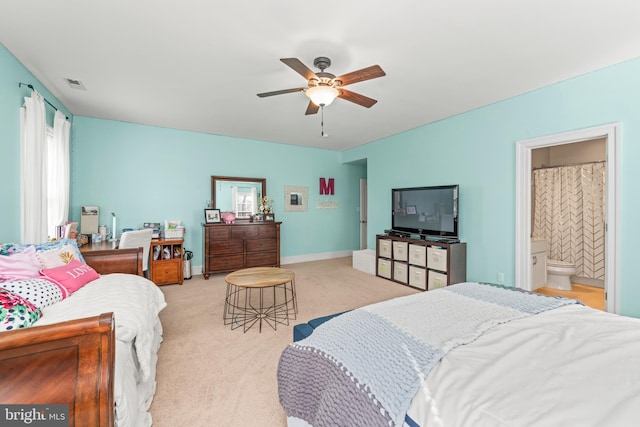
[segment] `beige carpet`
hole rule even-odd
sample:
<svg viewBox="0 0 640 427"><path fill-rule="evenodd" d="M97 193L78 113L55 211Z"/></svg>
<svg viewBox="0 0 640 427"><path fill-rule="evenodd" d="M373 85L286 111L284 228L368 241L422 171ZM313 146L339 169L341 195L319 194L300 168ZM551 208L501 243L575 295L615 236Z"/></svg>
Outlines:
<svg viewBox="0 0 640 427"><path fill-rule="evenodd" d="M295 272L299 312L297 320L291 321L289 326L279 325L275 331L264 324L260 334L256 326L244 334L241 328L233 330L223 324L223 311L226 286L223 274L212 276L207 281L201 276L195 276L181 285L162 286L168 305L161 314L164 330L164 341L160 349L157 373L157 391L150 409L155 427L203 426L250 426L281 427L286 425L286 417L278 401L276 374L278 359L285 346L292 341L292 329L294 325L317 317L416 292L411 288L352 269L350 257L330 260L284 265Z"/></svg>

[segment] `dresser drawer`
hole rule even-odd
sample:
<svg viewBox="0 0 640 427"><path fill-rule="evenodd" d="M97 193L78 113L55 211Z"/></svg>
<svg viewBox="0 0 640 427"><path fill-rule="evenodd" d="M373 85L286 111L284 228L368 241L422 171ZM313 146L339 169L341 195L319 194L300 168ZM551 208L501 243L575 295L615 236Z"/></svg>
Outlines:
<svg viewBox="0 0 640 427"><path fill-rule="evenodd" d="M210 271L227 271L240 269L244 268L244 257L241 253L241 255L219 256L209 256L209 265Z"/></svg>
<svg viewBox="0 0 640 427"><path fill-rule="evenodd" d="M246 252L276 251L277 245L275 239L255 239L251 240L246 240Z"/></svg>
<svg viewBox="0 0 640 427"><path fill-rule="evenodd" d="M242 253L243 251L243 240L237 239L232 239L228 240L215 241L211 242L209 246L209 255L222 255Z"/></svg>
<svg viewBox="0 0 640 427"><path fill-rule="evenodd" d="M158 285L178 283L182 283L182 270L181 266L179 262L171 261L165 262L161 262L163 261L154 263L152 275L152 281Z"/></svg>
<svg viewBox="0 0 640 427"><path fill-rule="evenodd" d="M246 267L248 268L252 267L271 266L275 266L277 257L275 252L262 252L258 253L247 254L246 259Z"/></svg>
<svg viewBox="0 0 640 427"><path fill-rule="evenodd" d="M217 240L222 239L229 239L231 236L231 231L229 227L222 227L216 226L218 227L210 227L206 228L207 232L207 237L209 240L213 239Z"/></svg>
<svg viewBox="0 0 640 427"><path fill-rule="evenodd" d="M245 238L253 238L258 236L260 226L241 226L239 227L231 228L231 234L232 238L244 239Z"/></svg>
<svg viewBox="0 0 640 427"><path fill-rule="evenodd" d="M276 237L277 235L277 230L275 226L260 226L262 227L258 227L258 237Z"/></svg>

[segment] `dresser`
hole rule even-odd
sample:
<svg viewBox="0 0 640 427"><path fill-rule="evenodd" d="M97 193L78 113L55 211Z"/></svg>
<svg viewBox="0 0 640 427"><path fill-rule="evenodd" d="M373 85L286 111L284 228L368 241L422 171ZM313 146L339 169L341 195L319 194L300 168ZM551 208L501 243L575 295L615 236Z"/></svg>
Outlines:
<svg viewBox="0 0 640 427"><path fill-rule="evenodd" d="M223 224L203 224L204 252L204 261L203 272L204 278L208 279L210 274L228 272L251 267L280 267L280 228L281 222L269 222L255 223L245 222L247 223Z"/></svg>

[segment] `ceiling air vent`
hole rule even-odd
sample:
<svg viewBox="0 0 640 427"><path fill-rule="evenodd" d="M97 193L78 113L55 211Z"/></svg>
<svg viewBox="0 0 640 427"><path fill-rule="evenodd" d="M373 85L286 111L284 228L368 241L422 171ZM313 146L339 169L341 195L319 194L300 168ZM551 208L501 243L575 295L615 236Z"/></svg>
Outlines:
<svg viewBox="0 0 640 427"><path fill-rule="evenodd" d="M67 78L64 79L67 83L72 89L85 90L86 90L86 88L82 82L78 80Z"/></svg>

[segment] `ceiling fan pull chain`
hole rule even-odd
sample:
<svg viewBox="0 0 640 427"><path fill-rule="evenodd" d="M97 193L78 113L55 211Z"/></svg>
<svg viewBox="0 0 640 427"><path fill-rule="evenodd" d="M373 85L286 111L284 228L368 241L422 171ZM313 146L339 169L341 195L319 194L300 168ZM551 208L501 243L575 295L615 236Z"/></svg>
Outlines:
<svg viewBox="0 0 640 427"><path fill-rule="evenodd" d="M323 104L320 106L321 110L321 136L326 138L329 135L324 133L324 106Z"/></svg>

